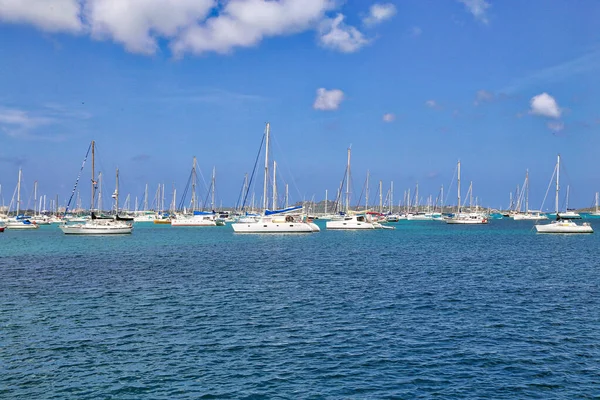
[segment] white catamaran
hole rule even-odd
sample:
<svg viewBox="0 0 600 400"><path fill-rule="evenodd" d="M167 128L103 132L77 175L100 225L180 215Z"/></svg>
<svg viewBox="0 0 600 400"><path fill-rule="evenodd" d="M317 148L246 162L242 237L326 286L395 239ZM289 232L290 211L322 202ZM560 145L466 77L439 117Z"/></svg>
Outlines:
<svg viewBox="0 0 600 400"><path fill-rule="evenodd" d="M593 233L593 229L589 223L584 223L580 226L573 221L561 218L561 213L559 213L559 192L560 188L559 184L560 166L560 154L557 157L557 163L555 168L556 180L555 206L556 220L548 224L539 225L535 225L536 231L539 233Z"/></svg>
<svg viewBox="0 0 600 400"><path fill-rule="evenodd" d="M270 124L267 122L265 136L265 161L264 174L263 197L263 213L259 216L241 219L237 222L232 224L233 232L240 233L308 233L319 232L320 228L308 218L306 214L297 212L303 209L302 205L278 210L268 210L268 203L269 167L269 152ZM272 206L276 209L276 188L273 188L273 197ZM275 183L275 175L273 180Z"/></svg>

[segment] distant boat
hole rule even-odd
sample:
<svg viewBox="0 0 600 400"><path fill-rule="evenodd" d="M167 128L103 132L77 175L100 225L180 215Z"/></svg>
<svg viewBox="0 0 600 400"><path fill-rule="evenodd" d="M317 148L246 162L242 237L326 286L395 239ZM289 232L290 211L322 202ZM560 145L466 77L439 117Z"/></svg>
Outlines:
<svg viewBox="0 0 600 400"><path fill-rule="evenodd" d="M517 213L513 214L512 217L515 220L545 220L549 218L539 211L529 210L529 177L527 169L526 174L525 182L523 187L525 195L525 212L523 213L518 210L517 209ZM520 209L520 203L521 197L518 202Z"/></svg>
<svg viewBox="0 0 600 400"><path fill-rule="evenodd" d="M459 159L457 166L457 180L458 206L457 212L449 218L443 220L448 224L464 224L468 225L479 224L488 224L488 217L484 214L480 212L469 212L467 213L462 211L461 198L461 164ZM471 192L472 188L469 189Z"/></svg>
<svg viewBox="0 0 600 400"><path fill-rule="evenodd" d="M560 154L557 157L557 163L555 168L556 176L556 185L555 204L556 220L548 224L539 225L535 225L536 231L539 233L593 233L593 229L589 223L583 223L582 225L578 225L571 220L567 220L562 218L559 212L559 193L560 185L559 187L560 164Z"/></svg>
<svg viewBox="0 0 600 400"><path fill-rule="evenodd" d="M20 214L20 201L22 171L23 170L19 169L18 177L17 190L16 215L13 219L9 219L5 224L5 228L12 230L15 229L26 230L37 229L40 227L36 223L31 221L31 217Z"/></svg>
<svg viewBox="0 0 600 400"><path fill-rule="evenodd" d="M117 171L116 188L115 193L117 214L113 217L107 217L97 216L92 210L91 213L91 218L82 223L70 224L66 221L59 226L63 233L70 235L91 235L124 234L131 234L133 229L133 220L129 218L118 217L118 169ZM95 141L92 141L89 148L83 163L82 168L90 151L92 156L92 199L91 210L94 209L94 202L96 187L96 182L94 166L95 162ZM67 215L72 196L65 210L65 215ZM73 190L74 194L77 187L79 176Z"/></svg>
<svg viewBox="0 0 600 400"><path fill-rule="evenodd" d="M231 224L235 233L308 233L319 232L320 228L302 212L303 206L288 207L283 209L269 210L268 206L269 154L270 124L267 122L265 134L265 167L263 187L263 214L259 216L244 220L245 222L239 221ZM274 188L273 204L275 209L275 197L276 189ZM274 172L273 181L276 182L275 171Z"/></svg>

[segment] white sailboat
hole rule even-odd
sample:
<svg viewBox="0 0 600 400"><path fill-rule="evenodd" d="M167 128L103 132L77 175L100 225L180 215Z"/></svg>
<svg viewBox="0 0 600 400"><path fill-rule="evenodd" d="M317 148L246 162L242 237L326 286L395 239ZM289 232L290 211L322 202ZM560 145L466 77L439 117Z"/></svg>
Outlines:
<svg viewBox="0 0 600 400"><path fill-rule="evenodd" d="M594 217L598 217L600 216L599 201L599 194L597 191L595 194L595 210L587 215Z"/></svg>
<svg viewBox="0 0 600 400"><path fill-rule="evenodd" d="M60 227L64 234L75 235L96 235L119 234L131 234L133 229L132 221L126 221L119 219L118 212L118 199L117 202L117 215L114 217L98 217L94 212L94 204L96 192L95 163L95 141L92 141L90 146L92 158L92 175L91 212L91 218L81 223L71 224L63 223ZM116 193L118 197L118 169L117 172ZM73 192L74 194L79 180L78 176ZM65 215L67 214L69 205L71 200L70 200L65 211ZM87 153L82 166L83 167L87 158Z"/></svg>
<svg viewBox="0 0 600 400"><path fill-rule="evenodd" d="M583 223L582 225L578 225L571 220L566 220L561 218L561 214L559 212L559 193L560 185L559 187L560 164L560 155L557 156L556 173L556 183L555 204L556 220L548 224L539 225L535 225L536 231L539 233L593 233L593 229L589 223Z"/></svg>
<svg viewBox="0 0 600 400"><path fill-rule="evenodd" d="M263 190L263 214L252 218L244 218L232 224L233 232L240 233L308 233L319 232L320 228L314 223L304 214L293 213L303 209L302 206L291 207L278 210L268 210L268 203L269 167L269 152L270 124L267 122L265 136L265 160ZM273 192L273 208L276 208L276 191Z"/></svg>
<svg viewBox="0 0 600 400"><path fill-rule="evenodd" d="M461 198L461 164L459 159L457 167L457 185L458 189L457 191L458 195L457 212L450 218L445 219L446 224L466 224L470 225L477 224L487 224L488 220L487 216L479 212L470 212L466 213L462 211Z"/></svg>
<svg viewBox="0 0 600 400"><path fill-rule="evenodd" d="M29 217L20 214L21 192L21 187L22 171L20 167L19 170L17 188L16 212L16 216L5 223L5 228L11 230L15 229L24 230L38 229L40 227L35 222L30 220Z"/></svg>
<svg viewBox="0 0 600 400"><path fill-rule="evenodd" d="M535 211L529 210L529 178L528 171L527 169L526 174L525 182L523 186L525 190L521 192L525 194L525 213L518 212L512 215L513 220L545 220L549 218L539 211ZM520 198L519 201L520 204Z"/></svg>
<svg viewBox="0 0 600 400"><path fill-rule="evenodd" d="M366 212L358 213L352 213L350 209L350 187L351 167L350 169L351 161L351 148L347 148L347 163L345 180L346 184L345 216L339 219L331 220L326 222L326 228L329 230L353 230L376 229L376 223L373 222L371 215ZM382 225L377 223L380 227Z"/></svg>

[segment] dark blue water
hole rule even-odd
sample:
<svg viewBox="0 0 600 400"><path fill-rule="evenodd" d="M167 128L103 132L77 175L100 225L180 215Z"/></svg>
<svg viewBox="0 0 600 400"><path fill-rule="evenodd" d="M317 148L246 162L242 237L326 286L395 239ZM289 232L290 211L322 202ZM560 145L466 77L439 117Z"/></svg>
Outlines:
<svg viewBox="0 0 600 400"><path fill-rule="evenodd" d="M494 221L488 226L456 226L427 222L400 222L396 231L330 232L308 235L234 235L230 228L173 228L169 226L138 225L130 237L67 237L55 226L27 232L8 231L0 235L0 399L68 399L325 398L407 398L570 399L600 397L600 235L537 235L529 222Z"/></svg>

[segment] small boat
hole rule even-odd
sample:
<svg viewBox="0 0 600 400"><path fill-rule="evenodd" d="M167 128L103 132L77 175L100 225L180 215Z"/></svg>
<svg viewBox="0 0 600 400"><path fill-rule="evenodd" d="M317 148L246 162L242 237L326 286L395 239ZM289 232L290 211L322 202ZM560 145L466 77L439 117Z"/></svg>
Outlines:
<svg viewBox="0 0 600 400"><path fill-rule="evenodd" d="M593 229L589 223L583 223L582 225L578 225L571 220L563 219L561 215L565 213L559 213L559 195L560 155L557 155L557 163L555 168L556 174L556 185L555 204L556 220L549 223L551 224L535 225L536 231L539 233L593 233Z"/></svg>
<svg viewBox="0 0 600 400"><path fill-rule="evenodd" d="M372 220L370 214L358 214L356 215L346 215L343 219L327 221L326 224L326 228L329 230L355 230L372 229L376 229L375 223Z"/></svg>
<svg viewBox="0 0 600 400"><path fill-rule="evenodd" d="M474 225L479 224L488 224L489 219L485 213L479 212L472 212L466 213L462 212L461 207L461 191L460 187L461 179L461 164L458 160L457 171L457 175L458 203L458 212L454 214L449 218L443 220L448 224ZM469 193L472 193L472 183L469 188Z"/></svg>

